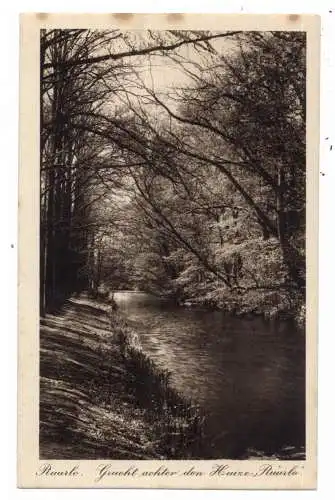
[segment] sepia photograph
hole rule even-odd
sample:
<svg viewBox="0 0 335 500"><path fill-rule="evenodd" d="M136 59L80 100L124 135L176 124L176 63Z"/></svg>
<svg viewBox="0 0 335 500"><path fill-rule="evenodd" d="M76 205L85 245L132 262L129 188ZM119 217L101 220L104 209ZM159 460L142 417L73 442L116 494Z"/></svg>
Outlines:
<svg viewBox="0 0 335 500"><path fill-rule="evenodd" d="M41 30L40 219L40 457L50 459L151 459L222 458L241 459L269 457L289 459L305 458L305 122L306 38L303 32L234 32L74 30Z"/></svg>
<svg viewBox="0 0 335 500"><path fill-rule="evenodd" d="M131 14L114 14L117 24L47 23L43 14L38 14L39 24L30 61L36 61L36 102L25 97L36 147L31 160L36 162L36 185L29 195L37 211L34 270L36 295L35 326L33 375L37 382L34 402L25 389L21 405L29 408L36 424L36 473L41 482L60 476L80 476L80 461L95 461L96 482L114 475L140 477L142 466L155 464L153 476L205 476L197 464L209 463L209 477L246 476L282 476L279 480L303 487L299 476L315 459L310 436L315 418L310 397L314 371L312 356L314 324L315 262L311 252L316 210L314 174L306 167L314 146L307 129L312 120L308 105L308 56L311 52L307 29L280 28L242 27L193 23L184 27L178 16L162 28L146 23L134 29L126 27ZM168 465L190 461L193 467L172 472ZM233 472L234 464L257 467L256 472ZM317 155L309 166L318 174ZM23 357L28 362L28 336ZM300 16L287 16L293 25ZM30 41L28 30L20 42ZM28 114L24 126L29 134ZM30 148L27 134L24 148Z"/></svg>

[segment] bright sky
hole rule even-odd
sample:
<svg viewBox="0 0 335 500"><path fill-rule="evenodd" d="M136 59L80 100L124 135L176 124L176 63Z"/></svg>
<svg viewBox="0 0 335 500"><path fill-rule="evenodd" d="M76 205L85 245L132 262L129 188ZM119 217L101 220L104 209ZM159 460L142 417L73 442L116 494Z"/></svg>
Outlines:
<svg viewBox="0 0 335 500"><path fill-rule="evenodd" d="M154 55L150 55L124 58L123 63L135 68L137 75L129 73L125 78L124 74L120 79L120 90L123 84L128 92L128 97L131 98L129 90L140 96L145 94L143 87L143 82L146 87L154 90L156 94L168 92L174 88L184 87L191 83L191 79L177 62L167 55ZM205 67L211 59L208 53L199 54L191 44L180 47L181 48L168 54L172 56L177 55L188 61L192 61L196 65L198 65L198 70ZM233 38L228 38L216 39L211 42L212 46L220 53L227 54L232 52L236 46ZM112 52L127 50L123 42L116 41L116 46L120 43L119 47L112 46ZM138 35L134 35L139 43L146 41L148 36L146 32L142 32ZM186 67L193 72L197 72L196 66L189 64ZM139 44L134 43L135 46Z"/></svg>
<svg viewBox="0 0 335 500"><path fill-rule="evenodd" d="M152 81L156 91L161 91L168 90L169 88L185 86L190 81L190 77L186 74L178 64L169 57L165 56L152 56L141 59L145 64L141 69L141 75L147 86L152 87ZM179 49L177 53L186 59L190 60L197 64L202 65L206 65L206 59L198 54L192 45L187 45ZM217 39L212 42L212 46L219 52L224 54L231 53L235 46L234 42L228 38L221 39ZM190 70L194 71L194 67L189 66ZM151 64L151 75L150 72L150 62Z"/></svg>

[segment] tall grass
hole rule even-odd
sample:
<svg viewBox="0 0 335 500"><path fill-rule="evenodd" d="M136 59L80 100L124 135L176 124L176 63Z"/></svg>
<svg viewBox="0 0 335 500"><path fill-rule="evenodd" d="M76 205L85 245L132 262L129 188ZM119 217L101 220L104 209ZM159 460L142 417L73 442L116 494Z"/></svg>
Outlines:
<svg viewBox="0 0 335 500"><path fill-rule="evenodd" d="M203 445L203 429L204 417L197 406L186 400L170 385L170 373L157 367L155 363L140 349L136 338L132 332L123 331L119 338L120 349L124 356L127 373L126 385L128 393L137 407L146 409L146 417L152 427L153 436L156 440L161 454L170 458L188 458L201 456Z"/></svg>

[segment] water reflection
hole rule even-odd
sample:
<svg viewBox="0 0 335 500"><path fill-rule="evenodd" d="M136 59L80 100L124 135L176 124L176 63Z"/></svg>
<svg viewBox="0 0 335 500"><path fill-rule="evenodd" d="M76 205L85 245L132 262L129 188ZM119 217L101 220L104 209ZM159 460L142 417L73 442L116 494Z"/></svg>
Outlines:
<svg viewBox="0 0 335 500"><path fill-rule="evenodd" d="M246 319L225 316L222 312L178 307L170 303L140 292L116 292L115 299L139 333L143 349L154 359L157 364L171 372L171 381L177 390L201 406L209 416L206 431L213 447L213 457L238 456L246 448L250 447L263 450L267 453L273 453L285 446L303 446L305 437L304 395L305 391L304 341L288 322L267 322L260 318Z"/></svg>

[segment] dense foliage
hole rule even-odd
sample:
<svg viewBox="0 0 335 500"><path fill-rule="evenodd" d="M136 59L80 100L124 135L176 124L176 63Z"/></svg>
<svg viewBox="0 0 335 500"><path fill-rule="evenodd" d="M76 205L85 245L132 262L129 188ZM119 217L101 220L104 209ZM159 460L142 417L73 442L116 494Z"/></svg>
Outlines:
<svg viewBox="0 0 335 500"><path fill-rule="evenodd" d="M282 313L299 313L302 323L305 280L305 34L298 32L209 33L205 32L150 32L137 35L117 31L51 30L41 34L41 311L53 307L75 291L90 289L93 293L103 283L113 288L133 288L171 297L180 303L200 303L234 312ZM171 64L176 73L183 74L182 87L177 82L174 89L156 89L151 73L152 58ZM229 50L223 48L225 40L229 40Z"/></svg>

